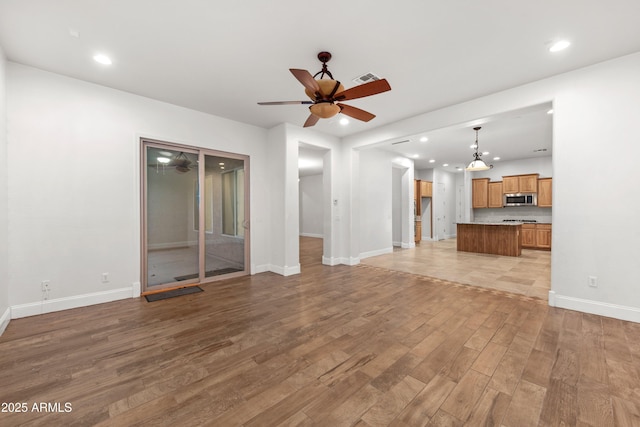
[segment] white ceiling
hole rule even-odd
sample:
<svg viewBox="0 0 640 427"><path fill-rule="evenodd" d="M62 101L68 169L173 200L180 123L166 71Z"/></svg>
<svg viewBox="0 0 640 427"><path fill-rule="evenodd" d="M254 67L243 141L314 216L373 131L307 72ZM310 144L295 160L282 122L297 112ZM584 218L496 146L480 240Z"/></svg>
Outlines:
<svg viewBox="0 0 640 427"><path fill-rule="evenodd" d="M313 74L322 67L315 55L325 49L334 55L328 65L335 78L351 88L353 78L370 71L389 80L393 91L346 103L378 115L369 123L353 121L344 127L336 119L321 120L314 129L333 135L344 136L616 57L640 51L640 0L541 0L534 2L515 2L511 0L463 1L407 0L394 3L326 0L318 4L296 0L247 0L226 2L197 0L64 0L0 0L0 42L9 60L265 128L284 122L302 125L309 113L304 105L258 106L257 101L305 100L302 85L289 73L288 68L305 68ZM509 146L490 146L500 140L520 143L531 138L533 146L551 143L535 139L550 132L546 120L526 111L517 119L510 115L500 118L477 118L493 122L480 130L480 147L506 158L523 155L509 152ZM476 135L464 125L448 136L434 132L430 136L431 152L423 155L436 158L437 164L463 162L435 148L441 139L460 143L468 162L472 158L469 147ZM551 42L563 38L572 41L571 48L553 55L547 50ZM108 54L114 60L112 66L102 66L91 59L98 52ZM416 143L393 146L403 154L416 154ZM539 130L525 124L519 135L514 134L515 123L530 122L534 124L544 122Z"/></svg>

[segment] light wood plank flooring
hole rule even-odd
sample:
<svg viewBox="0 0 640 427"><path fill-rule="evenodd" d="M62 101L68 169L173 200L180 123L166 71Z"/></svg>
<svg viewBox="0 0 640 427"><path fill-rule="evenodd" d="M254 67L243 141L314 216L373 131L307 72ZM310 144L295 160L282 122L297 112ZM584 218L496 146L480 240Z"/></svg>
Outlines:
<svg viewBox="0 0 640 427"><path fill-rule="evenodd" d="M306 426L562 426L640 426L640 325L549 307L543 300L370 266L324 266L320 264L321 240L302 239L302 274L288 277L267 273L204 285L205 292L151 303L138 298L11 321L0 341L0 402L27 402L28 413L0 413L1 426L94 426L200 426ZM71 413L47 413L31 411L33 403L71 403Z"/></svg>
<svg viewBox="0 0 640 427"><path fill-rule="evenodd" d="M551 265L551 251L523 249L521 257L514 257L486 254L481 254L456 251L456 238L439 241L421 241L415 248L407 249L394 248L393 253L376 256L361 260L361 264L376 266L477 286L510 292L547 300L550 287Z"/></svg>

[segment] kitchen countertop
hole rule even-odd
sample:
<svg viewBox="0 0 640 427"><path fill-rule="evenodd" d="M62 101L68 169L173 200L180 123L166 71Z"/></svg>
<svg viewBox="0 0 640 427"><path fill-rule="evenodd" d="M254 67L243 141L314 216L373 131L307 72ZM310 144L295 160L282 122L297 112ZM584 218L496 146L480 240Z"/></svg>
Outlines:
<svg viewBox="0 0 640 427"><path fill-rule="evenodd" d="M499 226L515 226L524 224L521 222L515 222L509 221L511 222L458 222L455 224L476 225L484 225Z"/></svg>

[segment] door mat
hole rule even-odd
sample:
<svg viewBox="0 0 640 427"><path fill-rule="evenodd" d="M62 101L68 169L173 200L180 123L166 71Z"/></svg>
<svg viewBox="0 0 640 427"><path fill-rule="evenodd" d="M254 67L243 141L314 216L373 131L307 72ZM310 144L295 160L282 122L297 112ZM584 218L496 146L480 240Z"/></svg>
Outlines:
<svg viewBox="0 0 640 427"><path fill-rule="evenodd" d="M170 290L170 291L152 294L144 295L148 302L152 302L166 299L174 297L196 293L204 291L199 286L192 286L178 289Z"/></svg>
<svg viewBox="0 0 640 427"><path fill-rule="evenodd" d="M235 272L244 271L239 269L233 268L222 268L224 269L213 270L205 272L205 277L209 277L226 274ZM196 273L187 275L181 276L173 278L177 281L181 281L198 278L200 276Z"/></svg>

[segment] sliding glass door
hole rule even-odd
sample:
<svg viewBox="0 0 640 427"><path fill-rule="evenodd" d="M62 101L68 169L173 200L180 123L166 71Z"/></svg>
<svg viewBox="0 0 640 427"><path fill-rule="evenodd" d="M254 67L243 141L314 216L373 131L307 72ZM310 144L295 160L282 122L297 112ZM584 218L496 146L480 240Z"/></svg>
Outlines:
<svg viewBox="0 0 640 427"><path fill-rule="evenodd" d="M249 252L248 239L248 182L246 178L249 158L245 156L143 140L142 145L143 173L142 192L143 254L142 273L143 291L148 293L166 289L193 285L236 275L247 274Z"/></svg>

